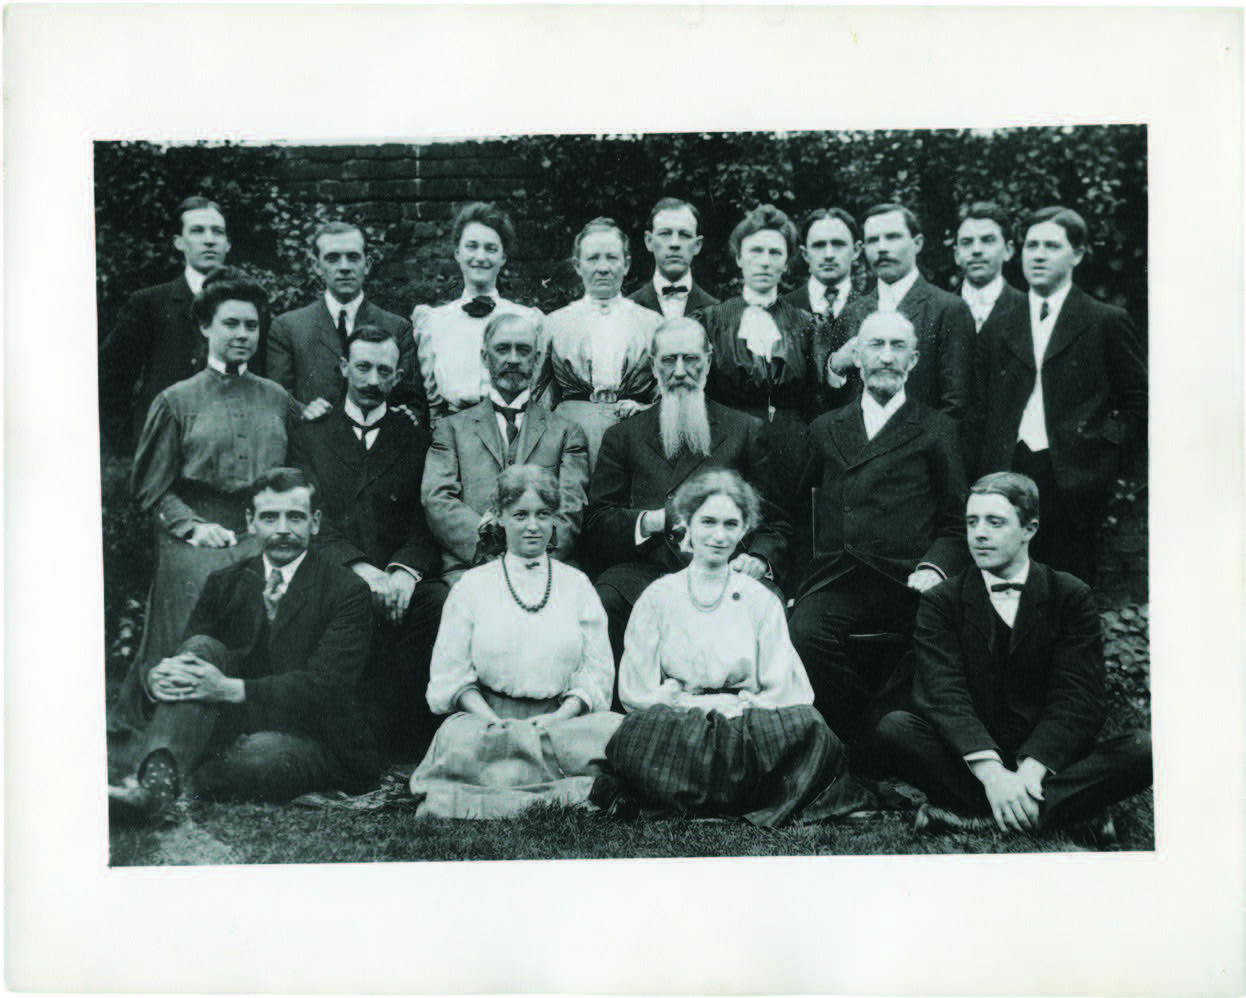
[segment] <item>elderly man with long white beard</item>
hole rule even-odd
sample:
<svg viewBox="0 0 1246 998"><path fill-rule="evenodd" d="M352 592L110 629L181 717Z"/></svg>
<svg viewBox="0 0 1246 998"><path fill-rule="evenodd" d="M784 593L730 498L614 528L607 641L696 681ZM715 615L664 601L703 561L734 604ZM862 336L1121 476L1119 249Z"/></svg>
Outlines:
<svg viewBox="0 0 1246 998"><path fill-rule="evenodd" d="M689 559L681 544L685 528L672 513L671 500L680 485L698 472L714 467L735 470L761 493L763 505L761 523L743 538L731 556L731 568L777 587L786 562L791 527L783 511L766 496L772 479L760 420L706 399L704 392L712 352L703 326L689 317L666 320L654 331L652 355L660 396L658 405L629 417L606 431L590 485L588 510L579 550L587 565L598 573L595 586L608 614L610 637L616 660L622 655L624 631L636 600L653 580L683 567Z"/></svg>

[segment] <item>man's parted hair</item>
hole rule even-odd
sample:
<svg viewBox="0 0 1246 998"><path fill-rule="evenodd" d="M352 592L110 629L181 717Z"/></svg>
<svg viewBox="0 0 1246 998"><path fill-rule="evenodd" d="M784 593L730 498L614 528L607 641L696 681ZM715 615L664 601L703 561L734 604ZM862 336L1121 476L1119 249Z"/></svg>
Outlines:
<svg viewBox="0 0 1246 998"><path fill-rule="evenodd" d="M371 324L357 325L349 337L346 346L346 356L349 360L352 345L357 342L380 343L393 342L398 348L401 357L401 348L394 333Z"/></svg>
<svg viewBox="0 0 1246 998"><path fill-rule="evenodd" d="M315 482L302 469L293 467L276 467L261 475L252 482L248 489L248 501L250 509L254 510L254 498L264 492L285 493L298 488L308 488L310 495L310 505L313 512L321 507Z"/></svg>
<svg viewBox="0 0 1246 998"><path fill-rule="evenodd" d="M1030 477L1017 472L1007 471L987 474L976 481L969 490L971 495L998 495L1004 497L1017 511L1020 524L1024 526L1038 519L1039 511L1039 492L1036 484Z"/></svg>
<svg viewBox="0 0 1246 998"><path fill-rule="evenodd" d="M201 290L192 302L191 315L199 329L205 329L212 324L219 306L224 302L233 300L249 302L256 307L262 331L267 328L270 312L269 300L263 287L239 268L226 267L217 270L206 277Z"/></svg>
<svg viewBox="0 0 1246 998"><path fill-rule="evenodd" d="M611 231L618 234L623 251L624 258L630 261L630 242L626 233L612 218L601 216L587 222L574 239L571 261L576 266L579 261L581 246L586 237L595 232Z"/></svg>
<svg viewBox="0 0 1246 998"><path fill-rule="evenodd" d="M964 222L971 219L979 221L986 220L996 223L1005 242L1012 242L1013 238L1010 218L1004 209L995 201L975 201L964 204L959 208L957 216L957 233Z"/></svg>
<svg viewBox="0 0 1246 998"><path fill-rule="evenodd" d="M694 218L698 234L700 234L701 217L698 209L690 202L674 197L663 197L654 205L649 214L647 231L652 232L657 215L663 211L675 211L686 208L690 211Z"/></svg>
<svg viewBox="0 0 1246 998"><path fill-rule="evenodd" d="M534 332L534 336L539 339L540 331L536 324L529 316L514 312L500 312L494 311L487 321L483 330L482 347L487 348L496 332L506 323L517 322L530 326Z"/></svg>
<svg viewBox="0 0 1246 998"><path fill-rule="evenodd" d="M913 211L904 205L894 202L885 202L873 206L867 210L863 218L862 227L870 218L899 211L902 216L911 237L916 237L922 234L919 219Z"/></svg>
<svg viewBox="0 0 1246 998"><path fill-rule="evenodd" d="M209 209L215 210L224 218L224 214L217 203L203 196L195 195L186 198L179 204L174 221L176 230L180 234L184 226L184 215L191 211Z"/></svg>
<svg viewBox="0 0 1246 998"><path fill-rule="evenodd" d="M516 243L516 230L508 213L494 204L483 202L474 202L466 205L457 213L452 227L451 240L452 250L457 251L463 232L469 224L476 223L490 228L497 234L502 246L503 253L509 257Z"/></svg>
<svg viewBox="0 0 1246 998"><path fill-rule="evenodd" d="M807 244L809 233L814 224L824 219L833 219L841 221L847 228L854 243L861 241L861 233L860 228L852 215L842 208L832 207L816 209L809 213L804 221L801 234L802 238L802 245Z"/></svg>
<svg viewBox="0 0 1246 998"><path fill-rule="evenodd" d="M367 247L367 235L358 225L339 220L322 223L310 237L309 243L311 252L314 257L318 258L320 253L319 244L321 237L328 235L337 235L349 233L358 233L362 238L365 254Z"/></svg>
<svg viewBox="0 0 1246 998"><path fill-rule="evenodd" d="M912 339L915 345L917 344L917 336L914 324L904 315L898 311L883 309L869 313L862 322L857 334L863 337L868 326L877 325L883 322L888 322L905 330Z"/></svg>
<svg viewBox="0 0 1246 998"><path fill-rule="evenodd" d="M787 214L771 204L761 204L748 213L733 230L729 238L728 244L732 258L738 257L744 240L760 231L771 230L779 232L784 237L789 259L797 253L798 234L795 226Z"/></svg>
<svg viewBox="0 0 1246 998"><path fill-rule="evenodd" d="M712 345L707 331L702 323L689 316L665 318L654 330L651 336L650 353L653 358L657 357L657 345L659 337L665 333L678 331L685 328L694 328L701 333L703 349L708 355L712 350Z"/></svg>
<svg viewBox="0 0 1246 998"><path fill-rule="evenodd" d="M745 534L750 532L758 525L760 514L760 502L756 491L736 471L725 469L712 469L700 473L682 484L676 492L673 501L673 506L677 519L688 525L695 514L712 496L723 495L732 500L740 510Z"/></svg>
<svg viewBox="0 0 1246 998"><path fill-rule="evenodd" d="M1083 251L1088 248L1088 229L1084 218L1077 212L1064 206L1054 205L1034 211L1025 219L1023 228L1020 232L1020 240L1023 244L1030 229L1035 226L1047 222L1055 223L1065 230L1067 239L1074 250Z"/></svg>
<svg viewBox="0 0 1246 998"><path fill-rule="evenodd" d="M508 466L499 476L492 503L492 508L496 513L501 514L511 507L529 490L535 491L540 499L551 512L557 513L561 506L561 495L557 479L552 472L541 466L529 464Z"/></svg>

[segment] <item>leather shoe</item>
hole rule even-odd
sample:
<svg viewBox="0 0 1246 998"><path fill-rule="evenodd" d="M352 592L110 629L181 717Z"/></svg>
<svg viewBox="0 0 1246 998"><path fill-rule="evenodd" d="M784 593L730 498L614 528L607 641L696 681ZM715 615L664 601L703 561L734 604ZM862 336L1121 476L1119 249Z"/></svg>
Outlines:
<svg viewBox="0 0 1246 998"><path fill-rule="evenodd" d="M925 803L918 808L913 827L915 832L972 831L983 831L995 828L995 823L989 818L964 816L943 808Z"/></svg>

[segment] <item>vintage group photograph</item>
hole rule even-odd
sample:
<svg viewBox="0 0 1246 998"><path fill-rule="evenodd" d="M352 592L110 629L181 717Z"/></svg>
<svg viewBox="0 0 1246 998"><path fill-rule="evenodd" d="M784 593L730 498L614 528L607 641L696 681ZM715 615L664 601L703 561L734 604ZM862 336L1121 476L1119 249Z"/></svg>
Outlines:
<svg viewBox="0 0 1246 998"><path fill-rule="evenodd" d="M992 128L550 134L315 144L95 139L93 152L109 865L124 866L977 853L1154 851L1148 507L1149 135L1144 123Z"/></svg>

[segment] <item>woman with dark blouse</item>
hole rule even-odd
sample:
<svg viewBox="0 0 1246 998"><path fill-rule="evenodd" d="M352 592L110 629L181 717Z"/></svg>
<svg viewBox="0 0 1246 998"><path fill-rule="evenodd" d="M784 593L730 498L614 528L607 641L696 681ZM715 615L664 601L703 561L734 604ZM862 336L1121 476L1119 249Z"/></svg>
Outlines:
<svg viewBox="0 0 1246 998"><path fill-rule="evenodd" d="M779 298L779 281L797 248L799 234L786 214L765 203L749 213L730 234L729 246L743 277L743 294L703 310L698 317L706 329L714 352L706 390L707 398L761 418L767 427L776 474L777 495L792 497L800 473L808 422L816 413L816 379L812 363L813 317Z"/></svg>

